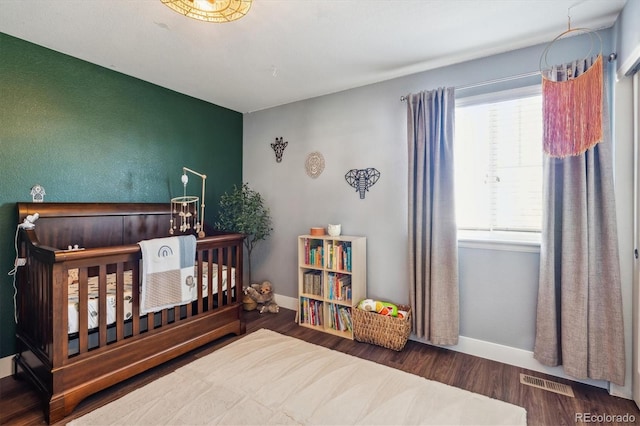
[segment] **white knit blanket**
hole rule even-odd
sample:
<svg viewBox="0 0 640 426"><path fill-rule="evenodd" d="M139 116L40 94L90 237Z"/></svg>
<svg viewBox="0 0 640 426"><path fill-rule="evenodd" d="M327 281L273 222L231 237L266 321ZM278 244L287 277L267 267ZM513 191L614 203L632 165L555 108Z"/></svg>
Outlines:
<svg viewBox="0 0 640 426"><path fill-rule="evenodd" d="M142 254L142 274L140 310L141 314L158 311L162 309L184 304L191 301L191 290L195 285L194 273L196 244L196 238L192 235L171 237L139 241Z"/></svg>

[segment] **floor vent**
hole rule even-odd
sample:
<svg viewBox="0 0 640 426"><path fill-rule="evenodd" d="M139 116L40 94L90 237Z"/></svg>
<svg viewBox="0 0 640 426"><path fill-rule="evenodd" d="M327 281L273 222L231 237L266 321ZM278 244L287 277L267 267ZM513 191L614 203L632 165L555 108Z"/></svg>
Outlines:
<svg viewBox="0 0 640 426"><path fill-rule="evenodd" d="M564 395L574 397L573 389L570 386L560 383L555 382L520 373L520 382L523 384L542 389Z"/></svg>

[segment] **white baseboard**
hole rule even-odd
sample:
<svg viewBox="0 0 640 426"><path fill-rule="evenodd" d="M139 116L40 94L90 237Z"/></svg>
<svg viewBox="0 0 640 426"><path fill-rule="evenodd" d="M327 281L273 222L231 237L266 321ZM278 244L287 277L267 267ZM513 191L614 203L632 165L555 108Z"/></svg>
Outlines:
<svg viewBox="0 0 640 426"><path fill-rule="evenodd" d="M298 298L294 298L286 296L274 294L274 299L277 304L281 307L289 309L296 311L298 310Z"/></svg>
<svg viewBox="0 0 640 426"><path fill-rule="evenodd" d="M12 363L13 355L2 358L0 358L0 378L2 378L7 377L12 375Z"/></svg>
<svg viewBox="0 0 640 426"><path fill-rule="evenodd" d="M533 358L533 352L525 350L463 336L460 336L458 345L452 346L440 346L444 348L479 357L530 370L539 372L561 378L602 388L609 390L609 381L586 379L582 380L566 375L562 367L549 367L542 364ZM424 343L428 343L412 335L409 339ZM631 395L626 396L618 395L631 400Z"/></svg>

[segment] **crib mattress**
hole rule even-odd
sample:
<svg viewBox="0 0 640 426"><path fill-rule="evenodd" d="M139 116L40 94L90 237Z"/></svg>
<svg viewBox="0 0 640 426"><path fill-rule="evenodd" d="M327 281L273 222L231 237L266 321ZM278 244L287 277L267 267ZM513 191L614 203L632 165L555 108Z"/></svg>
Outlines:
<svg viewBox="0 0 640 426"><path fill-rule="evenodd" d="M68 334L79 332L79 304L78 281L78 269L69 270L68 285ZM99 298L98 277L88 277L88 326L89 330L99 327ZM107 287L106 291L107 295L107 325L115 324L116 318L116 298L117 294L116 285L116 273L111 274L107 274ZM124 320L132 319L132 270L124 271L124 292L123 296L124 304ZM213 263L213 294L217 294L218 286L218 265ZM226 292L227 286L227 266L223 266L222 280L223 278L222 290ZM208 290L207 270L203 275L202 291L205 295ZM192 297L192 301L197 299L197 290L195 284L191 289ZM232 268L232 279L231 288L235 287L235 268Z"/></svg>

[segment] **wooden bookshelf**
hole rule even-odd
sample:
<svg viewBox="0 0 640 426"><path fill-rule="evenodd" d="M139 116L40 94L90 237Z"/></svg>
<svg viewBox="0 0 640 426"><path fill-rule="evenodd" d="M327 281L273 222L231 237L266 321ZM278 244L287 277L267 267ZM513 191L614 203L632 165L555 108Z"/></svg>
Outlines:
<svg viewBox="0 0 640 426"><path fill-rule="evenodd" d="M353 340L353 330L350 311L366 296L366 237L350 236L333 237L326 235L322 236L302 235L298 237L298 287L299 291L298 320L299 325L347 338Z"/></svg>

